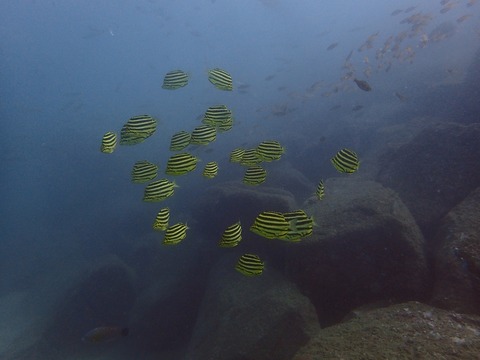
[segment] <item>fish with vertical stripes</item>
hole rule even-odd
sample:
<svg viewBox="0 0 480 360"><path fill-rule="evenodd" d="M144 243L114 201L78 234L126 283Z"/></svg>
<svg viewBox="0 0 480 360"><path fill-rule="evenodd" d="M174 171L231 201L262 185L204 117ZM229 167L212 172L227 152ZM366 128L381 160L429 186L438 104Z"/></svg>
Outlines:
<svg viewBox="0 0 480 360"><path fill-rule="evenodd" d="M121 134L120 145L132 145L137 144L143 142L147 138L154 134L156 130L157 122L152 116L146 114L144 115L135 116L129 119L126 124L125 123L121 130Z"/></svg>
<svg viewBox="0 0 480 360"><path fill-rule="evenodd" d="M309 217L303 210L298 210L290 212L283 213L284 217L288 221L289 225L289 230L285 236L280 239L295 242L301 241L301 238L306 237L312 235L313 231L314 222L313 217Z"/></svg>
<svg viewBox="0 0 480 360"><path fill-rule="evenodd" d="M246 149L244 152L240 161L240 164L244 166L249 166L256 165L262 162L262 161L258 156L256 149Z"/></svg>

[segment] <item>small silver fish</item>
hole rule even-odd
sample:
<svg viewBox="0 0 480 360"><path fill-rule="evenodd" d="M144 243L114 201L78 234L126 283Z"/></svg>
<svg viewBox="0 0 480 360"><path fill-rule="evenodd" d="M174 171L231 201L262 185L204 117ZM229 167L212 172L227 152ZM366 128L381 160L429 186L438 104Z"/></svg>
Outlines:
<svg viewBox="0 0 480 360"><path fill-rule="evenodd" d="M82 338L83 342L98 343L107 342L112 341L118 338L123 336L127 336L129 332L129 329L115 326L101 326L103 327L98 327L91 330L85 334Z"/></svg>

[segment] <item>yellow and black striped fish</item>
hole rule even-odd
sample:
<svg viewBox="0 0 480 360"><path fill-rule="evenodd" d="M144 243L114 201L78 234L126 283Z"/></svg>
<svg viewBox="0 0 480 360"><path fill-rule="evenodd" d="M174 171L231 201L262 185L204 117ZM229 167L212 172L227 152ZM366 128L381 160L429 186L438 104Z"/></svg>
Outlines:
<svg viewBox="0 0 480 360"><path fill-rule="evenodd" d="M150 202L156 202L161 201L173 195L174 193L174 188L178 186L173 182L172 182L167 179L162 179L160 180L154 181L147 185L144 191L143 201Z"/></svg>
<svg viewBox="0 0 480 360"><path fill-rule="evenodd" d="M189 77L188 74L181 70L174 70L169 72L165 75L162 88L165 89L173 90L187 85Z"/></svg>
<svg viewBox="0 0 480 360"><path fill-rule="evenodd" d="M225 132L231 129L232 129L233 125L233 117L229 118L231 119L227 119L220 124L218 125L217 130L220 132Z"/></svg>
<svg viewBox="0 0 480 360"><path fill-rule="evenodd" d="M157 214L153 225L153 229L155 230L159 230L163 231L167 229L168 227L170 216L170 211L168 207L164 208L162 208Z"/></svg>
<svg viewBox="0 0 480 360"><path fill-rule="evenodd" d="M128 120L126 124L122 127L121 134L120 145L132 145L137 144L143 141L155 133L157 124L156 120L152 116L144 114L146 115L134 116Z"/></svg>
<svg viewBox="0 0 480 360"><path fill-rule="evenodd" d="M216 128L210 125L200 125L194 129L191 135L191 139L190 142L191 144L202 145L206 145L213 141L215 141L216 137Z"/></svg>
<svg viewBox="0 0 480 360"><path fill-rule="evenodd" d="M344 148L337 153L331 160L332 163L336 170L342 173L354 173L359 167L359 160L357 155L354 151Z"/></svg>
<svg viewBox="0 0 480 360"><path fill-rule="evenodd" d="M179 153L171 156L168 160L165 173L168 175L182 175L194 170L198 161L198 159L194 156L189 153Z"/></svg>
<svg viewBox="0 0 480 360"><path fill-rule="evenodd" d="M226 131L231 129L233 125L233 119L232 112L224 105L217 105L209 107L205 113L204 117L202 121L205 124L216 127L220 131Z"/></svg>
<svg viewBox="0 0 480 360"><path fill-rule="evenodd" d="M266 181L267 172L265 169L258 165L254 165L249 167L246 169L243 179L243 183L247 184L248 185L258 185Z"/></svg>
<svg viewBox="0 0 480 360"><path fill-rule="evenodd" d="M244 166L249 166L256 165L260 163L261 163L261 159L258 156L256 149L246 149L244 152L240 161L240 164Z"/></svg>
<svg viewBox="0 0 480 360"><path fill-rule="evenodd" d="M103 135L100 151L104 153L113 153L116 147L117 143L117 135L113 132L108 132Z"/></svg>
<svg viewBox="0 0 480 360"><path fill-rule="evenodd" d="M239 259L235 267L235 269L245 276L257 276L262 274L264 267L264 262L260 259L258 255L252 254L243 254Z"/></svg>
<svg viewBox="0 0 480 360"><path fill-rule="evenodd" d="M178 151L182 150L190 144L191 136L192 135L188 132L184 131L179 131L172 136L170 144L170 151Z"/></svg>
<svg viewBox="0 0 480 360"><path fill-rule="evenodd" d="M178 223L168 227L165 232L165 236L163 242L164 245L174 245L179 243L186 238L186 233L188 229L189 229L187 225L183 223Z"/></svg>
<svg viewBox="0 0 480 360"><path fill-rule="evenodd" d="M285 218L289 224L289 230L287 234L280 239L296 242L301 240L301 238L306 237L312 235L313 229L314 224L313 217L309 217L303 210L295 210L297 211L288 212L283 214Z"/></svg>
<svg viewBox="0 0 480 360"><path fill-rule="evenodd" d="M323 181L321 179L316 188L315 194L318 200L322 200L324 198L325 194L325 187Z"/></svg>
<svg viewBox="0 0 480 360"><path fill-rule="evenodd" d="M219 243L220 248L221 247L234 247L238 245L242 238L242 230L240 221L226 228Z"/></svg>
<svg viewBox="0 0 480 360"><path fill-rule="evenodd" d="M214 178L218 173L218 166L217 162L213 161L212 162L208 162L205 166L203 172L203 176L210 179L210 178Z"/></svg>
<svg viewBox="0 0 480 360"><path fill-rule="evenodd" d="M259 144L256 149L257 155L262 161L267 161L267 162L275 160L279 160L281 156L284 152L284 148L280 144L278 141L268 140L270 141L264 141Z"/></svg>
<svg viewBox="0 0 480 360"><path fill-rule="evenodd" d="M131 174L132 182L137 183L141 183L149 181L153 179L157 176L158 166L145 160L137 161L134 165Z"/></svg>
<svg viewBox="0 0 480 360"><path fill-rule="evenodd" d="M216 68L209 71L209 75L208 77L209 81L219 89L222 90L231 91L233 88L233 84L231 75L222 69Z"/></svg>
<svg viewBox="0 0 480 360"><path fill-rule="evenodd" d="M235 163L240 163L245 152L245 149L241 148L237 148L231 151L229 161Z"/></svg>
<svg viewBox="0 0 480 360"><path fill-rule="evenodd" d="M259 214L256 218L253 225L251 226L250 230L255 233L266 238L271 239L280 239L285 236L286 236L290 228L289 222L287 221L282 213L270 211L266 211Z"/></svg>

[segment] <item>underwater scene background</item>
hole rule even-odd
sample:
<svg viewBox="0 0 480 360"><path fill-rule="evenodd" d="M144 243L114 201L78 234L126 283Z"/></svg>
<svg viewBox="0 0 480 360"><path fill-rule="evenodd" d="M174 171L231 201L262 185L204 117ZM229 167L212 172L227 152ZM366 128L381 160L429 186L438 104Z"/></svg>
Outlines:
<svg viewBox="0 0 480 360"><path fill-rule="evenodd" d="M474 359L480 351L480 4L475 0L410 1L226 0L171 1L167 0L77 1L20 0L0 2L0 101L1 134L0 359L223 359Z"/></svg>

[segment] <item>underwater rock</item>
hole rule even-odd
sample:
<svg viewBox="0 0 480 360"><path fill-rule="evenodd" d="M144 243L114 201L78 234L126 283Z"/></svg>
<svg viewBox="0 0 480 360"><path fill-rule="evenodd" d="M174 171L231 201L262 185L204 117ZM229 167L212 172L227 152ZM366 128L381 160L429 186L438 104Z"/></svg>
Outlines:
<svg viewBox="0 0 480 360"><path fill-rule="evenodd" d="M346 322L320 330L316 336L294 356L292 360L329 359L349 359L353 360L370 359L476 359L480 351L480 317L463 315L438 309L416 302L408 302L369 311L354 311L355 318Z"/></svg>
<svg viewBox="0 0 480 360"><path fill-rule="evenodd" d="M293 194L297 200L301 202L314 193L316 184L313 184L303 173L298 170L289 162L282 162L270 168L266 168L268 173L266 182L267 186L271 186L287 190Z"/></svg>
<svg viewBox="0 0 480 360"><path fill-rule="evenodd" d="M208 237L220 236L223 232L225 228L240 220L245 229L251 225L259 213L265 211L272 211L285 212L294 209L296 205L294 197L290 192L281 189L265 186L257 187L253 187L237 182L226 182L210 187L192 206L192 216L198 223L203 224L202 229Z"/></svg>
<svg viewBox="0 0 480 360"><path fill-rule="evenodd" d="M258 277L246 277L233 268L239 255L225 255L222 259L215 264L211 271L208 285L187 354L186 359L231 360L235 359L252 360L258 359L269 360L287 360L319 330L315 309L307 298L299 293L298 289L280 275L271 267Z"/></svg>
<svg viewBox="0 0 480 360"><path fill-rule="evenodd" d="M408 143L398 148L396 152L382 157L382 169L376 179L381 183L397 191L409 209L424 233L428 238L436 232L441 218L480 184L480 167L477 162L480 157L480 124L463 125L450 123L446 123L433 126L424 130Z"/></svg>
<svg viewBox="0 0 480 360"><path fill-rule="evenodd" d="M432 303L436 306L460 312L480 314L480 236L479 232L480 226L480 188L477 188L462 202L455 207L446 215L438 232L435 237L434 242L437 247L434 257L435 265L435 283Z"/></svg>
<svg viewBox="0 0 480 360"><path fill-rule="evenodd" d="M424 239L411 214L395 192L373 181L350 177L328 179L325 183L325 198L320 201L313 198L306 202L304 208L309 215L313 215L316 226L313 235L296 244L291 244L286 254L286 273L315 306L322 326L337 322L350 310L363 304L381 300L402 301L416 299L423 295L427 274L427 269L423 246Z"/></svg>

